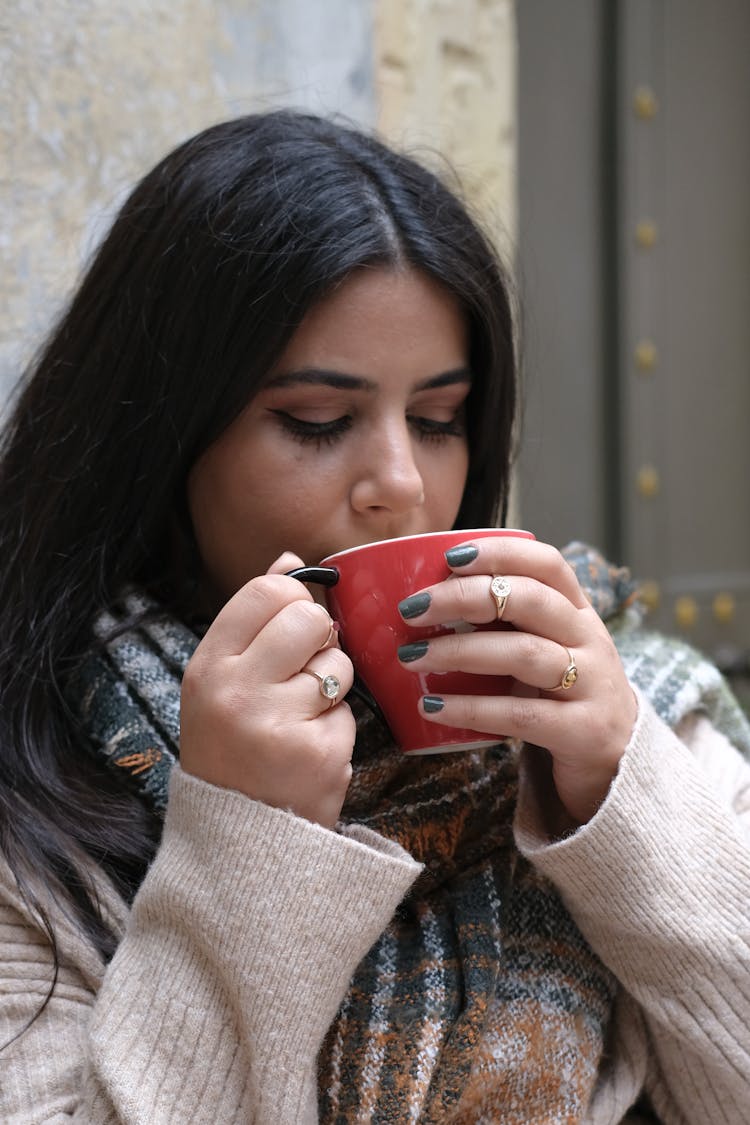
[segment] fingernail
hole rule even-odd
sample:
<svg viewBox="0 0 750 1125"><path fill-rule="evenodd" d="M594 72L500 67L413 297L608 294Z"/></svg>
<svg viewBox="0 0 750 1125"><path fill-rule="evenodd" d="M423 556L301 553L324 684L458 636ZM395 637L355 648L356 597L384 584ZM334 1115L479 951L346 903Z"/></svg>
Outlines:
<svg viewBox="0 0 750 1125"><path fill-rule="evenodd" d="M418 593L403 600L399 603L398 608L400 615L405 619L410 619L421 615L427 610L431 602L431 595L428 593Z"/></svg>
<svg viewBox="0 0 750 1125"><path fill-rule="evenodd" d="M459 567L467 565L476 559L478 552L478 547L474 545L465 545L448 549L445 553L445 557L448 564L452 567Z"/></svg>
<svg viewBox="0 0 750 1125"><path fill-rule="evenodd" d="M425 655L428 649L428 641L418 641L399 646L397 653L399 661L404 663L408 663L419 659Z"/></svg>
<svg viewBox="0 0 750 1125"><path fill-rule="evenodd" d="M423 710L428 714L440 712L444 707L444 701L441 697L433 696L424 696L422 700Z"/></svg>

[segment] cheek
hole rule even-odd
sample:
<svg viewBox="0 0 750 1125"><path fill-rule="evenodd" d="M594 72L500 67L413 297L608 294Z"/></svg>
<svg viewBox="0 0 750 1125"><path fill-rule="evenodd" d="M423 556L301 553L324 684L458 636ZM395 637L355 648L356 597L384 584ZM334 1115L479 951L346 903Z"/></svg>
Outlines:
<svg viewBox="0 0 750 1125"><path fill-rule="evenodd" d="M444 520L452 521L458 511L463 493L468 472L469 456L465 446L460 446L441 457L428 457L422 468L426 501L434 511L440 512Z"/></svg>

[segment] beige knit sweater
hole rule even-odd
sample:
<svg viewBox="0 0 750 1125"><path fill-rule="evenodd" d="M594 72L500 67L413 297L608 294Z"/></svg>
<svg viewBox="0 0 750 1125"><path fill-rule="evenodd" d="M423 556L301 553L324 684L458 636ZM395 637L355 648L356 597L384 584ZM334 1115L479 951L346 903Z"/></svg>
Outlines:
<svg viewBox="0 0 750 1125"><path fill-rule="evenodd" d="M62 917L57 919L62 968L52 999L31 1027L0 1054L0 1121L5 1125L60 1122L184 1123L289 1125L316 1121L316 1054L356 965L381 932L420 868L402 849L361 827L333 833L175 770L162 845L130 912L102 878L105 907L124 935L108 969ZM691 717L675 737L641 698L638 723L607 800L590 823L565 840L549 842L545 790L530 759L524 763L516 827L517 845L558 887L586 938L622 982L609 1049L587 1120L592 1125L621 1122L643 1087L665 1123L745 1125L750 1114L750 767L705 718ZM23 1029L49 988L52 961L47 941L23 905L8 869L0 866L0 1042Z"/></svg>

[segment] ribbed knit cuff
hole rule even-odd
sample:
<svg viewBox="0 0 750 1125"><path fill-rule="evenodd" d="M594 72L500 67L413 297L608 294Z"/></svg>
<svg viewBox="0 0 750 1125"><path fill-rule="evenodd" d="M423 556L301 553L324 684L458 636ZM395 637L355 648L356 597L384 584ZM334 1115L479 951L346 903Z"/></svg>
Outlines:
<svg viewBox="0 0 750 1125"><path fill-rule="evenodd" d="M722 959L732 945L743 945L748 936L747 905L750 888L750 857L732 809L717 794L708 776L679 738L661 721L643 695L639 693L639 717L607 797L591 821L567 837L551 842L543 816L545 797L528 779L526 762L515 826L518 849L558 886L567 905L590 943L627 983L630 963L637 957L633 972L642 986L657 982L665 975L706 969L706 959Z"/></svg>
<svg viewBox="0 0 750 1125"><path fill-rule="evenodd" d="M421 868L400 846L360 826L349 826L345 834L332 831L285 811L264 805L236 792L220 790L179 770L174 770L162 845L148 881L135 902L135 912L161 910L166 897L169 910L190 913L193 934L203 934L213 944L220 929L225 972L240 979L250 957L255 977L261 976L269 996L288 995L292 1009L297 1001L292 983L298 971L306 990L316 990L322 1030L328 1027L353 970L383 930ZM307 1014L304 1033L310 1030Z"/></svg>
<svg viewBox="0 0 750 1125"><path fill-rule="evenodd" d="M357 965L385 927L421 867L397 845L359 827L342 835L230 791L221 790L176 769L173 773L162 844L134 902L126 933L107 973L91 1025L96 1073L124 1120L165 1120L163 1104L191 1104L195 1121L249 1119L272 1122L314 1120L316 1055Z"/></svg>

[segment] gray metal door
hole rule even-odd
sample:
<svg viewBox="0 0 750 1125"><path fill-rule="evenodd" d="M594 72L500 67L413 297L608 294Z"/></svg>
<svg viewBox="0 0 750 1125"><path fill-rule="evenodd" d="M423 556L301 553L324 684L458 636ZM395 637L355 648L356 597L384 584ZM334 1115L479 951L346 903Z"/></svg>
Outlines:
<svg viewBox="0 0 750 1125"><path fill-rule="evenodd" d="M520 262L526 322L527 412L520 484L522 518L536 533L559 543L573 537L591 538L631 565L645 587L654 626L687 636L731 670L746 667L750 642L750 273L750 7L746 0L584 0L521 0L518 6L520 50Z"/></svg>

